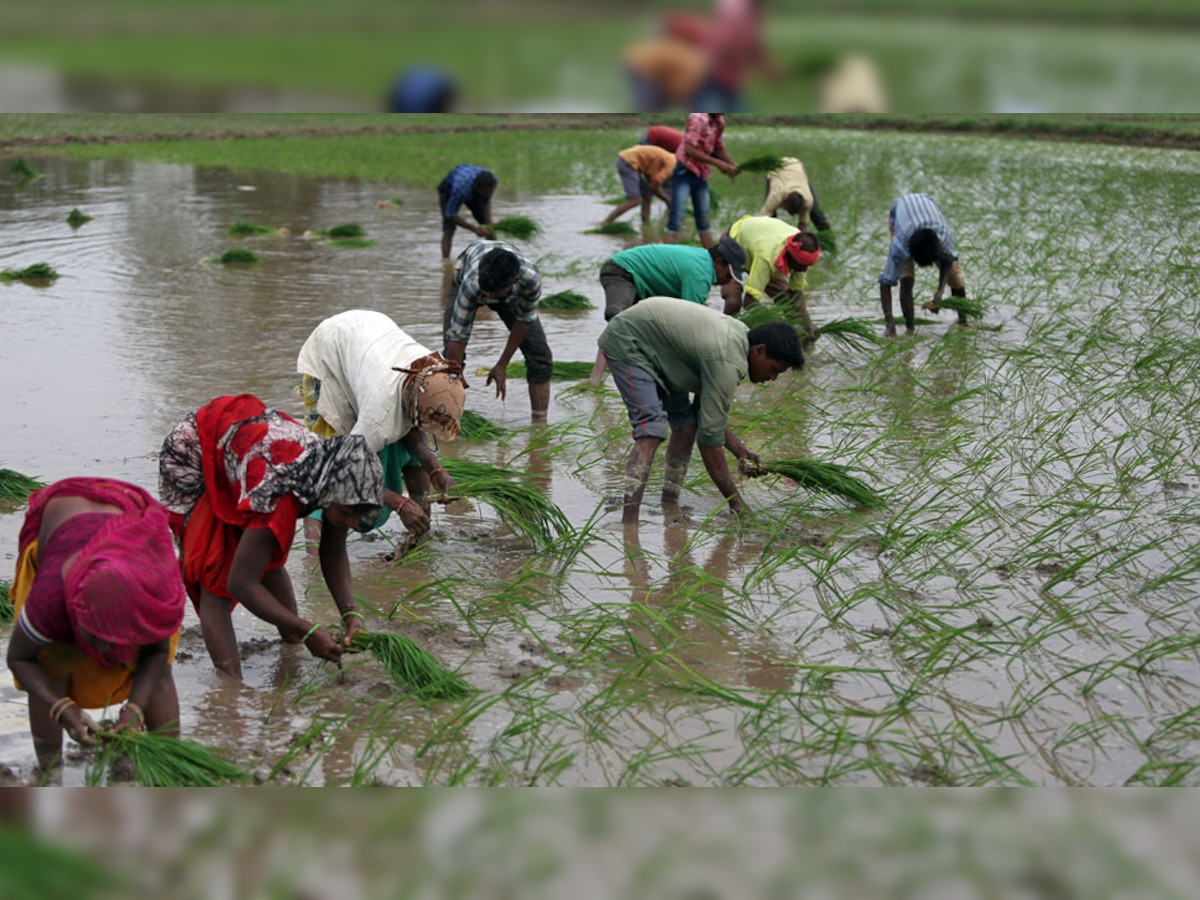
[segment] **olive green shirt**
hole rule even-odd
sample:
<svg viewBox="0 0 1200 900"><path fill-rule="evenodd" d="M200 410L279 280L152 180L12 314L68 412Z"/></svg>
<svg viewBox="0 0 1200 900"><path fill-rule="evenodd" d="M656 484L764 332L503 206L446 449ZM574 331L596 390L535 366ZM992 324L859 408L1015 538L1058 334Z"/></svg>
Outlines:
<svg viewBox="0 0 1200 900"><path fill-rule="evenodd" d="M645 370L668 393L696 394L698 399L698 444L702 446L723 446L733 396L739 383L747 376L749 350L748 329L743 323L712 308L668 297L649 297L612 318L597 341L605 356Z"/></svg>

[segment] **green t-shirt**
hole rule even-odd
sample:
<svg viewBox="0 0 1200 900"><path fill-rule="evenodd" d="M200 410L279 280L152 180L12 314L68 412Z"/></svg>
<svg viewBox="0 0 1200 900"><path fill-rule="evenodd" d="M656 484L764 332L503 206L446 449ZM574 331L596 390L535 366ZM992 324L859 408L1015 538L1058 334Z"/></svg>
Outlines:
<svg viewBox="0 0 1200 900"><path fill-rule="evenodd" d="M668 393L697 394L699 402L697 442L702 446L720 446L724 444L731 402L738 385L747 375L749 350L748 329L743 323L712 308L683 302L671 297L649 297L615 316L600 335L598 343L605 356L645 370Z"/></svg>
<svg viewBox="0 0 1200 900"><path fill-rule="evenodd" d="M613 254L612 261L632 274L639 299L654 296L674 297L702 304L706 303L711 286L716 282L716 272L709 251L703 248L666 244L648 244Z"/></svg>

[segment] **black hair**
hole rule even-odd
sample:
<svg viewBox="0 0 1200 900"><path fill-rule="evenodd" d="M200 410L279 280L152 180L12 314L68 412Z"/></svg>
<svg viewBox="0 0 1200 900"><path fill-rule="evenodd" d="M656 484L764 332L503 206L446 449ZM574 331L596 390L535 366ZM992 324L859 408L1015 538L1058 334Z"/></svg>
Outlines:
<svg viewBox="0 0 1200 900"><path fill-rule="evenodd" d="M941 243L935 231L929 228L922 228L915 231L909 239L908 249L914 261L918 266L925 267L931 265L938 259L942 252Z"/></svg>
<svg viewBox="0 0 1200 900"><path fill-rule="evenodd" d="M798 215L806 209L809 205L802 194L796 190L788 194L784 199L784 207L790 215Z"/></svg>
<svg viewBox="0 0 1200 900"><path fill-rule="evenodd" d="M510 251L501 247L496 247L485 253L479 264L478 277L480 289L488 293L500 291L514 283L519 275L521 263L518 257Z"/></svg>
<svg viewBox="0 0 1200 900"><path fill-rule="evenodd" d="M477 174L473 182L473 186L477 189L491 187L497 185L498 180L494 173L489 170L484 169Z"/></svg>
<svg viewBox="0 0 1200 900"><path fill-rule="evenodd" d="M775 321L761 324L749 330L748 339L750 345L760 344L765 346L767 356L772 359L786 363L793 369L803 368L804 360L800 338L795 328L787 323Z"/></svg>

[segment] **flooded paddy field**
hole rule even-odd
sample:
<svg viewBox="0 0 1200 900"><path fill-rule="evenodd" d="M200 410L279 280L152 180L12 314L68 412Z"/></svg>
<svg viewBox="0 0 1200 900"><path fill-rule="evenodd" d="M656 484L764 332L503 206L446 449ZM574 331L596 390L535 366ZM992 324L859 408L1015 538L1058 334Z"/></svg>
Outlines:
<svg viewBox="0 0 1200 900"><path fill-rule="evenodd" d="M467 701L420 704L392 688L380 666L360 656L335 670L239 610L244 685L213 672L190 607L175 670L186 736L228 753L263 782L314 785L546 785L1197 784L1199 749L1196 573L1200 562L1200 471L1196 470L1200 223L1195 213L1200 157L1188 152L966 138L730 128L727 142L735 160L766 148L800 155L837 233L838 248L810 272L809 308L817 323L843 317L876 318L890 202L917 189L935 196L954 231L969 294L986 305L983 325L962 330L947 313L913 334L859 350L819 339L803 372L740 388L730 424L763 459L800 456L851 465L888 500L870 513L768 478L741 485L755 521L738 524L694 457L682 513L659 507L660 452L637 529L623 528L617 508L630 432L617 392L554 381L548 426L530 426L524 383L512 378L506 403L474 377L467 406L506 429L501 439L447 443L440 452L529 472L576 528L550 551L536 552L481 503L435 508L432 540L394 560L405 531L396 520L350 547L356 593L376 611L369 624L410 635L479 689ZM37 180L0 179L0 269L49 262L60 275L48 283L0 282L0 465L49 481L76 474L118 476L157 491L157 448L180 415L219 395L247 391L297 416L295 356L322 317L356 306L384 311L426 346L440 349L442 272L435 191L426 187L126 159L84 160L27 152ZM590 297L596 310L541 315L556 360L593 360L603 321L598 267L627 240L588 234L618 191L611 160L637 133L591 132L567 190L538 191L536 171L500 181L495 213L532 216L545 233L522 245L542 266L545 293L572 289ZM23 697L6 678L0 690L0 758L19 779L34 768ZM332 623L335 609L300 533L288 565L306 618ZM719 228L758 208L761 175L713 176ZM480 317L468 349L468 372L494 363L508 335L498 317ZM0 509L0 578L11 578L22 508ZM305 232L357 221L374 244L347 249ZM237 220L286 227L286 234L234 239L225 230ZM261 262L229 267L204 261L238 245L255 249ZM72 754L62 783L84 784L91 760ZM918 271L917 302L931 296L936 275ZM74 229L65 222L73 207L95 218ZM579 137L539 133L540 145Z"/></svg>

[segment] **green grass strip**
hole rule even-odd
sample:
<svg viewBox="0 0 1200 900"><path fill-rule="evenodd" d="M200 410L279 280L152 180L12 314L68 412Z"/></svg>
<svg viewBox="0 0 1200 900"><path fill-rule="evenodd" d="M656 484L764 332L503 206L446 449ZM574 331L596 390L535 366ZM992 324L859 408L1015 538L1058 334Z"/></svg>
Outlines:
<svg viewBox="0 0 1200 900"><path fill-rule="evenodd" d="M154 732L137 732L126 729L119 732L105 732L101 734L103 750L98 761L100 767L121 753L127 755L132 763L135 780L143 786L172 787L211 787L233 784L244 784L250 780L250 774L228 759L199 743Z"/></svg>
<svg viewBox="0 0 1200 900"><path fill-rule="evenodd" d="M474 693L474 688L457 673L444 667L435 657L415 642L400 634L388 632L360 632L351 639L351 648L369 653L382 664L396 684L409 690L412 695L424 699L460 699Z"/></svg>
<svg viewBox="0 0 1200 900"><path fill-rule="evenodd" d="M494 229L496 233L520 240L527 240L542 233L542 228L538 222L528 216L518 215L504 217L494 223Z"/></svg>
<svg viewBox="0 0 1200 900"><path fill-rule="evenodd" d="M43 482L7 468L0 468L0 501L24 501L33 491L45 486Z"/></svg>
<svg viewBox="0 0 1200 900"><path fill-rule="evenodd" d="M6 269L0 272L0 279L11 281L20 280L24 281L47 280L59 277L57 272L49 263L37 263L20 270Z"/></svg>
<svg viewBox="0 0 1200 900"><path fill-rule="evenodd" d="M787 458L766 462L763 467L767 473L789 478L805 489L815 492L835 495L863 508L877 508L884 505L884 500L870 485L853 475L849 467L834 463L822 462L804 458Z"/></svg>
<svg viewBox="0 0 1200 900"><path fill-rule="evenodd" d="M538 305L540 310L560 311L589 310L596 308L586 296L573 290L564 290L541 298Z"/></svg>
<svg viewBox="0 0 1200 900"><path fill-rule="evenodd" d="M491 505L503 523L515 532L528 536L539 549L546 549L552 546L556 538L568 536L574 532L569 521L560 508L554 504L522 473L475 461L443 459L441 463L456 483L450 494L452 499L474 498Z"/></svg>

